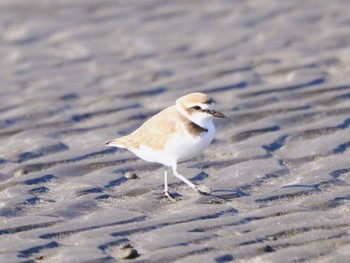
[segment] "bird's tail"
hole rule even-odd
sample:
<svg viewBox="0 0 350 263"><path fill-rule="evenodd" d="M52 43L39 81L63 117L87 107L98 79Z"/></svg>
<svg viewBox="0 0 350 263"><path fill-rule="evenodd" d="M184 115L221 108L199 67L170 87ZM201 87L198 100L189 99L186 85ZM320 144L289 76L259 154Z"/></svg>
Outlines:
<svg viewBox="0 0 350 263"><path fill-rule="evenodd" d="M121 148L125 148L126 147L122 145L118 140L119 139L117 139L110 141L106 142L106 146L109 146Z"/></svg>
<svg viewBox="0 0 350 263"><path fill-rule="evenodd" d="M123 136L125 137L118 138L111 141L106 142L106 145L109 146L116 147L120 148L127 149L134 146L135 142L133 139L128 136Z"/></svg>

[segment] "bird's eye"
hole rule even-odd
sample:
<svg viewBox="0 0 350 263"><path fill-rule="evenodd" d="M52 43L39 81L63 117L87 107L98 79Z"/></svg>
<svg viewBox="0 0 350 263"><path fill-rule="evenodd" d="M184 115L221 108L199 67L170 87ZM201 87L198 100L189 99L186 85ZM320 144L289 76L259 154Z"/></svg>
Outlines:
<svg viewBox="0 0 350 263"><path fill-rule="evenodd" d="M201 110L201 107L199 106L198 106L191 107L195 110Z"/></svg>

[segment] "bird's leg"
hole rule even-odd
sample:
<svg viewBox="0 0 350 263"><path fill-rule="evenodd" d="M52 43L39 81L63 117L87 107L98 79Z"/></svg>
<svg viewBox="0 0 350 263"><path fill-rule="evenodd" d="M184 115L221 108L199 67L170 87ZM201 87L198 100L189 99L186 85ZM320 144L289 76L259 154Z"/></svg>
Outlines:
<svg viewBox="0 0 350 263"><path fill-rule="evenodd" d="M172 167L174 175L178 178L184 182L189 186L198 192L202 194L204 194L207 192L202 191L195 185L183 176L177 172L177 165L173 165Z"/></svg>
<svg viewBox="0 0 350 263"><path fill-rule="evenodd" d="M168 198L169 199L172 201L176 201L176 199L169 193L168 188L168 183L167 172L167 168L165 165L164 176L164 192L165 194Z"/></svg>

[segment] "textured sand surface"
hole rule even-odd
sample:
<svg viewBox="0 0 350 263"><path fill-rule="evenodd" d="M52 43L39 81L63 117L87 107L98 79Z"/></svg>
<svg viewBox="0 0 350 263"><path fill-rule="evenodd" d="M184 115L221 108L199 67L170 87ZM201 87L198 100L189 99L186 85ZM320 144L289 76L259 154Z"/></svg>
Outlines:
<svg viewBox="0 0 350 263"><path fill-rule="evenodd" d="M0 262L113 262L121 260L135 262L350 262L350 31L349 2L340 0L300 1L257 0L253 1L154 1L101 0L57 1L2 0L0 7ZM193 91L202 91L217 99L217 108L229 117L218 121L216 139L203 155L179 166L179 171L196 184L212 189L211 196L201 196L170 175L170 190L179 199L174 204L159 194L163 191L163 168L138 159L129 152L103 146L106 141L132 131L155 113L174 103L177 97ZM133 172L139 178L129 179Z"/></svg>

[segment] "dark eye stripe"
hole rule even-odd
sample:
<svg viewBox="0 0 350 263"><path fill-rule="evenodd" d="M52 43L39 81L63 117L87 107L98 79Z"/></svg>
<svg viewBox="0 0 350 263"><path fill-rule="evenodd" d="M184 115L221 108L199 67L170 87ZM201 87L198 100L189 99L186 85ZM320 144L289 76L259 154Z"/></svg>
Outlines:
<svg viewBox="0 0 350 263"><path fill-rule="evenodd" d="M216 102L214 100L210 98L211 99L209 99L203 103L207 104L212 104Z"/></svg>

